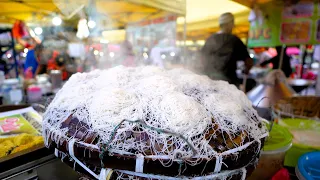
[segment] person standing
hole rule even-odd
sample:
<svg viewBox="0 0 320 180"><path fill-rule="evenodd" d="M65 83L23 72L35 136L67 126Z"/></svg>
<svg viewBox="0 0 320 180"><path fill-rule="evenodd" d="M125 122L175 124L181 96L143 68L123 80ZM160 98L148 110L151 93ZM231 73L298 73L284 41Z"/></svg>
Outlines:
<svg viewBox="0 0 320 180"><path fill-rule="evenodd" d="M40 69L39 63L40 61L40 57L42 53L43 49L43 46L41 44L37 44L35 48L28 51L25 61L24 67L25 71L25 74L29 74L30 73L32 77L35 77L38 73L39 75Z"/></svg>
<svg viewBox="0 0 320 180"><path fill-rule="evenodd" d="M230 13L224 13L219 17L219 21L220 31L212 35L207 39L205 44L201 51L203 57L204 63L204 73L214 80L224 80L239 87L241 83L236 74L237 65L237 61L244 61L245 67L244 73L248 74L250 69L253 65L253 61L250 57L247 48L240 39L236 36L231 34L234 26L234 16Z"/></svg>

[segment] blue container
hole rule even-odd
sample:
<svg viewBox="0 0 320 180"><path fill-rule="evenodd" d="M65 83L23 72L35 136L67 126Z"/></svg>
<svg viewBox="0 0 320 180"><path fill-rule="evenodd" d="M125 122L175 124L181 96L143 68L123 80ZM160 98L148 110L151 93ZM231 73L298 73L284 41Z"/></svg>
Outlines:
<svg viewBox="0 0 320 180"><path fill-rule="evenodd" d="M313 152L307 153L303 155L299 158L298 165L296 168L296 174L299 179L300 180L320 180L320 151L315 151L317 152Z"/></svg>

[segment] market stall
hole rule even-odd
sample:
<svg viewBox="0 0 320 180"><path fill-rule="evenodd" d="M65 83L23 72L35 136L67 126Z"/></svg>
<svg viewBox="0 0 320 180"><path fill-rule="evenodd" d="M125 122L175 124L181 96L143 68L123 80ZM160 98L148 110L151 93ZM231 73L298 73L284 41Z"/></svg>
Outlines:
<svg viewBox="0 0 320 180"><path fill-rule="evenodd" d="M79 57L80 52L75 52L75 50L85 51L86 47L73 40L81 37L83 41L92 44L97 41L102 46L111 42L120 42L109 30L123 29L130 24L159 18L167 16L177 15L181 16L185 15L185 1L161 1L157 0L151 1L138 0L112 1L92 1L88 0L66 3L66 1L54 0L46 0L44 1L1 1L0 6L5 10L1 12L0 23L4 24L10 28L13 23L24 21L26 26L33 31L34 35L39 36L43 43L45 49L51 47L64 51L69 50L73 57ZM69 168L65 168L53 155L55 151L45 149L41 135L41 128L31 132L28 131L23 134L19 131L13 133L12 130L0 134L1 147L7 149L1 149L0 166L5 168L1 168L0 175L0 179L31 178L38 177L42 179L63 178L53 174L56 170L60 175L69 174L69 179L76 179L80 177ZM10 117L18 114L31 104L36 103L40 103L46 106L50 101L51 97L62 87L64 75L64 70L60 70L52 69L48 75L30 76L24 72L24 78L14 79L6 79L1 85L6 88L5 92L7 96L4 99L6 104L28 104L17 111L12 111L4 107L0 107L1 111L14 114L5 114L0 116L0 124L9 122L11 127L20 128L21 124L28 125L28 129L35 129L33 124L25 117L21 117L23 123L10 121ZM85 36L85 32L70 34L70 31L75 31L76 27L80 24L83 17L86 17L87 28L90 28L91 37ZM56 65L61 61L72 61L71 57L61 53L54 53L49 62L53 61ZM33 49L23 48L19 52L20 55L25 57ZM15 144L19 138L25 139L22 143ZM104 53L97 51L101 57ZM9 134L14 134L14 136L6 136ZM63 69L69 68L65 65ZM119 37L124 34L119 33ZM51 170L44 171L46 168ZM112 35L114 39L110 38Z"/></svg>
<svg viewBox="0 0 320 180"><path fill-rule="evenodd" d="M261 84L248 93L249 99L259 108L268 108L273 107L269 114L271 120L275 120L277 125L288 130L292 137L292 147L288 147L281 155L282 158L279 169L284 166L294 175L294 168L298 169L298 161L299 157L304 158L303 154L308 152L319 151L319 147L317 137L319 136L318 123L319 102L318 97L312 96L300 96L295 95L293 89L299 92L304 88L314 90L314 80L311 80L302 74L298 76L287 73L287 79L282 72L286 71L283 66L290 66L293 61L290 61L285 50L286 46L296 46L305 47L299 50L301 59L297 62L303 67L309 67L304 63L306 54L304 50L311 45L318 44L317 33L318 35L319 2L306 0L296 1L285 0L283 1L242 1L238 0L237 2L252 8L250 20L250 27L248 43L248 47L272 47L277 46L278 60L273 65L278 63L277 69L282 69L271 71ZM316 173L320 168L313 166L315 171L309 171L309 175L304 175L303 179L307 177L316 177ZM277 73L281 73L281 76L276 76L271 83L269 78ZM303 176L299 173L295 174L300 178Z"/></svg>
<svg viewBox="0 0 320 180"><path fill-rule="evenodd" d="M317 32L318 4L312 1L288 1L253 1L249 4L243 1L236 1L252 8L249 18L250 26L248 45L250 48L261 47L272 47L279 46L279 51L273 60L280 59L271 63L274 65L273 69L279 68L283 70L287 77L296 78L301 78L296 80L289 80L289 83L292 87L300 92L313 86L317 72L311 69L311 65L314 61L310 58L309 51L312 44L317 44L317 40L316 36ZM298 57L295 54L294 60L290 61L288 54L285 50L287 46L300 46L300 53ZM280 46L283 46L282 51Z"/></svg>

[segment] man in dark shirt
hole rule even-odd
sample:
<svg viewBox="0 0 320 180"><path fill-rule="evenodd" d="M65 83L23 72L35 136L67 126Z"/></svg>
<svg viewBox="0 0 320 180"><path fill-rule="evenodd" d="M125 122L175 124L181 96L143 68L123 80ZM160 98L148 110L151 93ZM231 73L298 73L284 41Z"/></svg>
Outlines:
<svg viewBox="0 0 320 180"><path fill-rule="evenodd" d="M240 39L236 36L232 34L232 30L234 26L234 16L230 13L225 13L220 16L219 20L220 28L221 30L217 33L208 38L203 48L202 49L202 53L204 61L204 66L205 74L209 76L211 79L218 80L224 80L239 87L240 82L236 74L237 65L237 61L244 61L246 67L244 73L248 73L250 69L253 65L253 61L249 55L246 47Z"/></svg>

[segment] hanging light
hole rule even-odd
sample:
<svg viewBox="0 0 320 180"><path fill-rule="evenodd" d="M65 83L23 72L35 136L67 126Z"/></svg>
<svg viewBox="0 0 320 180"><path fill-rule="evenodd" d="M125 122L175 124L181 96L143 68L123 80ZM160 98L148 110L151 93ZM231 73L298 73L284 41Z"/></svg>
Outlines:
<svg viewBox="0 0 320 180"><path fill-rule="evenodd" d="M148 59L148 54L144 52L143 55L144 59Z"/></svg>
<svg viewBox="0 0 320 180"><path fill-rule="evenodd" d="M88 26L91 30L92 29L96 26L96 22L92 20L89 20L88 22Z"/></svg>
<svg viewBox="0 0 320 180"><path fill-rule="evenodd" d="M28 53L28 48L24 48L24 53Z"/></svg>
<svg viewBox="0 0 320 180"><path fill-rule="evenodd" d="M40 35L42 34L43 30L41 27L36 27L34 30L35 34Z"/></svg>
<svg viewBox="0 0 320 180"><path fill-rule="evenodd" d="M52 21L53 25L57 26L61 25L62 21L63 20L59 17L57 16L53 18Z"/></svg>
<svg viewBox="0 0 320 180"><path fill-rule="evenodd" d="M77 29L78 28L76 35L77 37L81 39L86 38L89 36L89 30L87 24L87 20L85 19L80 19L78 23Z"/></svg>

